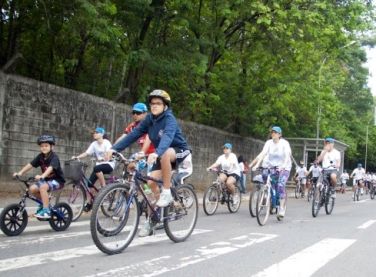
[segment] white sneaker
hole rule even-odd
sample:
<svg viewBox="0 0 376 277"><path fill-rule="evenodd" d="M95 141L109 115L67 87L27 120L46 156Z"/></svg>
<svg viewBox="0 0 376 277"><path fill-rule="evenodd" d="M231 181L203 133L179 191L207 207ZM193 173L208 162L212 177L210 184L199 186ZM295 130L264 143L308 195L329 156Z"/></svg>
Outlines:
<svg viewBox="0 0 376 277"><path fill-rule="evenodd" d="M362 189L361 187L361 195L363 195L364 191L363 187Z"/></svg>
<svg viewBox="0 0 376 277"><path fill-rule="evenodd" d="M145 224L141 229L139 233L139 237L143 237L150 236L153 234L153 228L149 222Z"/></svg>
<svg viewBox="0 0 376 277"><path fill-rule="evenodd" d="M282 218L285 216L285 209L281 207L280 207L277 217Z"/></svg>
<svg viewBox="0 0 376 277"><path fill-rule="evenodd" d="M331 198L336 198L336 191L334 191L333 193L332 191Z"/></svg>
<svg viewBox="0 0 376 277"><path fill-rule="evenodd" d="M163 192L160 195L160 197L157 203L156 202L156 206L161 207L167 207L172 201L172 197L171 193L167 193Z"/></svg>
<svg viewBox="0 0 376 277"><path fill-rule="evenodd" d="M237 196L233 197L233 205L237 205L239 202L239 196L235 195Z"/></svg>

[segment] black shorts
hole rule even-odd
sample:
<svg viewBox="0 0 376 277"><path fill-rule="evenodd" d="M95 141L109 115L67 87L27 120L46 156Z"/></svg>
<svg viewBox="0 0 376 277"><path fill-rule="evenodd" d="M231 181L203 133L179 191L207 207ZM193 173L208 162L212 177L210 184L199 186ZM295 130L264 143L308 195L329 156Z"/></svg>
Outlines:
<svg viewBox="0 0 376 277"><path fill-rule="evenodd" d="M229 174L227 173L222 173L224 174L228 177L230 177L230 176L235 178L236 180L236 182L238 182L240 178L240 176L234 173Z"/></svg>
<svg viewBox="0 0 376 277"><path fill-rule="evenodd" d="M191 150L187 150L173 147L174 150L176 154L175 155L175 162L172 162L171 164L172 170L176 169L180 163L182 163L186 157L190 154L191 154ZM152 171L161 170L161 166L160 159L157 159L154 164L151 170Z"/></svg>

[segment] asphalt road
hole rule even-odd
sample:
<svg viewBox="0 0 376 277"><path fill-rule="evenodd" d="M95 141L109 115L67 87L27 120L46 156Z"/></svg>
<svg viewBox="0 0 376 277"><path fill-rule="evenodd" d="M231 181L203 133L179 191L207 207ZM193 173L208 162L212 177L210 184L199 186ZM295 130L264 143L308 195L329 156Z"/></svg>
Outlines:
<svg viewBox="0 0 376 277"><path fill-rule="evenodd" d="M27 228L20 236L10 238L0 233L0 276L65 276L162 276L166 277L203 276L338 276L375 276L375 270L373 266L373 259L375 252L376 229L375 200L370 200L368 196L363 196L359 202L352 202L350 193L342 194L337 193L336 203L332 215L326 215L323 207L316 219L311 216L311 204L305 199L288 198L286 217L281 223L272 214L265 226L259 226L255 218L250 217L247 200L243 202L238 213L231 214L225 205L220 206L214 216L205 216L201 205L195 232L186 242L174 243L168 239L163 230L158 230L156 235L145 238L136 237L128 248L121 254L109 256L99 251L91 239L89 227L89 215L84 215L65 232L54 232L47 223L39 222L31 218Z"/></svg>

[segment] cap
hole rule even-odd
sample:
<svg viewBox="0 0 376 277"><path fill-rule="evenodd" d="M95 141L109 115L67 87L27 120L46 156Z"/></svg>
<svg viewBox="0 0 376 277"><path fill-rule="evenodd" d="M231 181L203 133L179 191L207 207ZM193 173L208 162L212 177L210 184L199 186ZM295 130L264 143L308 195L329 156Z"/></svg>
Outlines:
<svg viewBox="0 0 376 277"><path fill-rule="evenodd" d="M98 127L95 129L90 130L90 133L93 134L96 132L99 133L104 134L102 135L106 134L105 130L103 128L99 127Z"/></svg>
<svg viewBox="0 0 376 277"><path fill-rule="evenodd" d="M133 107L132 111L133 109L133 111L146 112L148 111L147 106L143 103L136 103Z"/></svg>
<svg viewBox="0 0 376 277"><path fill-rule="evenodd" d="M274 126L272 129L272 130L277 132L281 134L282 134L282 131L280 127L278 126Z"/></svg>
<svg viewBox="0 0 376 277"><path fill-rule="evenodd" d="M334 143L334 139L332 138L326 138L325 141L326 142Z"/></svg>
<svg viewBox="0 0 376 277"><path fill-rule="evenodd" d="M362 167L362 164L360 163L358 163L357 167Z"/></svg>
<svg viewBox="0 0 376 277"><path fill-rule="evenodd" d="M223 148L227 147L226 148L232 149L232 145L230 143L226 143L221 147Z"/></svg>

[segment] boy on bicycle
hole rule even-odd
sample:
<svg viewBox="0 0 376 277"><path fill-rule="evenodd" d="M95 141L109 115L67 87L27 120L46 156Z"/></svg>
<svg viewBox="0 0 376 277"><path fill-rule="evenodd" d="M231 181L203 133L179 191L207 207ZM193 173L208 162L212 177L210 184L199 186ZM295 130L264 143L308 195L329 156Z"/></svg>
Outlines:
<svg viewBox="0 0 376 277"><path fill-rule="evenodd" d="M305 166L303 161L300 161L300 163L299 167L296 168L296 171L293 178L295 178L297 184L299 180L301 183L302 192L302 196L304 196L306 187L306 176L307 170Z"/></svg>
<svg viewBox="0 0 376 277"><path fill-rule="evenodd" d="M40 147L41 153L36 156L32 161L21 169L18 173L14 173L13 177L19 176L25 173L34 167L41 167L42 173L41 175L37 175L34 177L37 182L29 187L29 193L35 197L41 200L43 204L38 207L35 217L39 218L43 218L47 219L51 217L50 213L49 204L49 194L47 193L61 188L65 182L58 155L52 151L55 144L55 140L53 136L49 135L43 135L37 139L37 143Z"/></svg>
<svg viewBox="0 0 376 277"><path fill-rule="evenodd" d="M150 176L158 179L163 178L163 190L160 195L159 190L156 182L149 180L148 185L151 189L158 200L156 204L159 207L167 207L172 200L170 188L172 168L183 162L186 157L191 153L190 149L170 108L171 103L171 99L168 93L162 90L154 90L148 95L148 99L152 114L148 114L140 124L130 133L115 145L106 154L106 159L109 160L113 153L122 151L136 141L145 134L149 134L148 135L155 148L154 152L148 155L147 164L153 164ZM151 223L147 222L145 226L140 231L138 236L142 237L153 234L153 229Z"/></svg>

